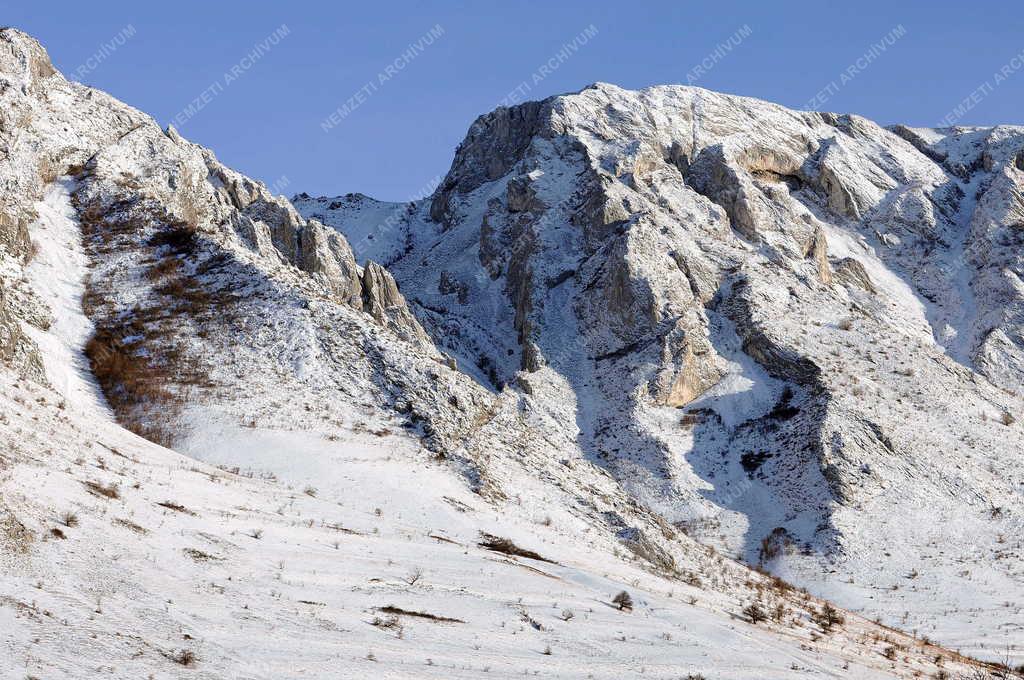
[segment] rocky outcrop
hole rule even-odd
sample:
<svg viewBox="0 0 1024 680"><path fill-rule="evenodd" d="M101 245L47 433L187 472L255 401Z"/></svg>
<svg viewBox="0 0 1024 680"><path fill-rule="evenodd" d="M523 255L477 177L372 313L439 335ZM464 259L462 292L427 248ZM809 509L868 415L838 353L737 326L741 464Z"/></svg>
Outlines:
<svg viewBox="0 0 1024 680"><path fill-rule="evenodd" d="M722 378L723 372L717 362L714 348L704 332L697 317L686 320L681 318L662 346L662 363L664 367L653 383L651 394L656 403L678 408L688 405L713 386Z"/></svg>
<svg viewBox="0 0 1024 680"><path fill-rule="evenodd" d="M832 273L828 257L828 244L823 230L819 227L814 233L811 241L807 249L806 257L813 260L817 269L818 277L821 283L828 285L832 282Z"/></svg>
<svg viewBox="0 0 1024 680"><path fill-rule="evenodd" d="M540 213L547 207L537 199L534 191L531 186L531 177L527 176L514 177L508 181L506 191L506 202L508 210L513 213L530 211Z"/></svg>
<svg viewBox="0 0 1024 680"><path fill-rule="evenodd" d="M19 320L8 307L7 297L0 286L0 361L17 372L22 377L41 383L45 383L46 379L41 357L36 346L24 333Z"/></svg>
<svg viewBox="0 0 1024 680"><path fill-rule="evenodd" d="M361 298L363 311L406 338L425 342L427 337L419 324L409 310L394 278L388 271L375 262L369 261L363 269L361 280Z"/></svg>
<svg viewBox="0 0 1024 680"><path fill-rule="evenodd" d="M851 258L842 258L835 263L835 278L844 284L854 286L874 295L877 291L862 263L855 259Z"/></svg>
<svg viewBox="0 0 1024 680"><path fill-rule="evenodd" d="M314 220L310 220L299 232L299 250L297 262L301 270L321 279L340 301L353 306L362 306L362 291L359 271L351 248L346 240L335 231L328 229Z"/></svg>
<svg viewBox="0 0 1024 680"><path fill-rule="evenodd" d="M485 182L494 180L505 175L514 164L519 161L534 135L541 129L544 106L543 102L531 102L507 108L502 107L477 119L456 151L454 162L431 202L430 214L432 219L438 222L445 222L452 194L467 194Z"/></svg>
<svg viewBox="0 0 1024 680"><path fill-rule="evenodd" d="M0 247L5 253L22 260L26 258L30 252L31 246L29 234L25 220L8 212L0 212Z"/></svg>

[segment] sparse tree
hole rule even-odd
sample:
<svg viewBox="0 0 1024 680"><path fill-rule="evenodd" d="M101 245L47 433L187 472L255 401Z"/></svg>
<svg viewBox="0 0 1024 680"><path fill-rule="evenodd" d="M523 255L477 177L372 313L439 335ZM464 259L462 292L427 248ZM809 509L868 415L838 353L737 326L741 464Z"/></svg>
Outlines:
<svg viewBox="0 0 1024 680"><path fill-rule="evenodd" d="M618 593L612 600L612 603L616 605L620 611L625 610L633 610L633 601L629 593L623 590Z"/></svg>
<svg viewBox="0 0 1024 680"><path fill-rule="evenodd" d="M422 578L423 574L422 570L418 567L416 567L405 577L405 581L408 585L413 586Z"/></svg>
<svg viewBox="0 0 1024 680"><path fill-rule="evenodd" d="M742 612L751 623L755 624L767 620L768 616L759 602L752 602L743 609Z"/></svg>
<svg viewBox="0 0 1024 680"><path fill-rule="evenodd" d="M829 633L834 625L841 625L845 623L845 619L841 613L833 606L826 601L818 611L813 614L814 621L821 627L824 632Z"/></svg>

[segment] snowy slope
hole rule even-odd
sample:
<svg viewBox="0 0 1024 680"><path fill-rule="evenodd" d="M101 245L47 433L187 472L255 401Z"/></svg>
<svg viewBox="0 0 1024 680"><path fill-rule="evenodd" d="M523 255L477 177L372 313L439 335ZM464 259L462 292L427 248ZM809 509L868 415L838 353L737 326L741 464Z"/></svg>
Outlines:
<svg viewBox="0 0 1024 680"><path fill-rule="evenodd" d="M985 656L1007 646L1022 654L1019 518L1024 517L1021 359L1024 344L1021 232L1024 216L1024 128L884 129L858 116L792 111L761 101L673 85L631 92L601 82L582 91L487 114L473 124L437 194L410 212L406 255L389 264L413 310L435 342L482 381L519 388L533 409L569 400L566 425L583 457L608 470L636 499L704 541L893 625L909 627ZM335 228L363 223L352 205Z"/></svg>
<svg viewBox="0 0 1024 680"><path fill-rule="evenodd" d="M953 654L852 617L827 636L817 633L807 614L821 606L806 595L774 590L768 581L707 552L699 575L688 584L659 577L608 553L588 535L594 532L536 480L516 479L524 501L498 513L408 437L345 427L340 437L256 429L201 437L205 457L222 464L214 468L151 444L118 427L103 407L71 399L89 379L81 366L64 367L64 392L26 383L2 370L0 431L11 446L0 458L0 559L1 673L6 677L117 677L358 678L373 674L394 678L520 677L523 673L557 677L619 678L628 672L666 678L685 673L719 678L774 677L905 677L939 668L967 668ZM49 189L36 233L49 262L62 261L67 285L57 286L50 303L72 319L83 317L73 282L85 277L84 250L64 229L71 205L66 182ZM81 353L85 338L56 325L39 345L47 368ZM757 591L783 608L778 622L756 625L743 621L738 611ZM508 538L538 553L537 559L506 556L477 545L483 532ZM627 587L636 601L630 612L609 604L614 594Z"/></svg>
<svg viewBox="0 0 1024 680"><path fill-rule="evenodd" d="M349 194L335 199L313 198L304 193L292 197L292 204L308 219L315 219L343 233L351 245L358 261L371 260L386 264L404 254L405 245L411 236L408 230L408 220L411 204L379 201L361 194Z"/></svg>

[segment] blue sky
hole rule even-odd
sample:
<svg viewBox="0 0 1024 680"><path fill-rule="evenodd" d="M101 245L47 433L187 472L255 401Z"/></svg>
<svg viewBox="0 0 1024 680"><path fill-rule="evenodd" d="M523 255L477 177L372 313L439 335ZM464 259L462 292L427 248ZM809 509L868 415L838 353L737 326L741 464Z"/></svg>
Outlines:
<svg viewBox="0 0 1024 680"><path fill-rule="evenodd" d="M884 124L934 125L954 111L959 124L1024 123L1024 14L1018 1L803 2L604 2L599 0L554 2L257 2L237 3L181 1L175 3L111 2L6 3L0 20L40 38L58 68L110 93L167 124L184 115L181 134L212 149L230 166L279 187L282 193L340 194L356 190L383 199L406 200L420 193L449 167L455 148L473 119L512 95L535 99L604 81L630 88L691 81L709 89L758 97L803 109L818 95L821 109L859 113Z"/></svg>

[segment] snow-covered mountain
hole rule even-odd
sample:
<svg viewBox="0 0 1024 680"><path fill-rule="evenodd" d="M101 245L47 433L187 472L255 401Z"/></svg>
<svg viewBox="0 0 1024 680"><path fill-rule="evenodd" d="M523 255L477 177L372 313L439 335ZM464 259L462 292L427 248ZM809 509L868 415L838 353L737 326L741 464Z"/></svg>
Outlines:
<svg viewBox="0 0 1024 680"><path fill-rule="evenodd" d="M430 199L396 206L358 195L286 201L135 109L57 74L40 44L15 29L0 30L0 425L0 672L6 677L459 677L541 675L552 677L897 677L982 672L984 667L954 651L1016 663L1021 654L1022 403L1024 295L1020 289L1024 128L885 131L858 117L793 112L762 102L676 86L631 93L608 85L488 114L474 123L443 183ZM615 607L614 594L631 592L632 608ZM819 595L854 611L833 611Z"/></svg>
<svg viewBox="0 0 1024 680"><path fill-rule="evenodd" d="M474 123L438 193L373 230L381 204L359 196L295 200L300 212L371 243L371 253L384 257L428 335L481 383L520 393L531 411L567 410L562 422L582 458L609 471L633 497L698 539L832 597L847 606L967 648L1022 643L1021 519L1024 514L1024 438L1018 420L1024 383L1024 127L887 130L857 116L793 111L764 102L684 87L657 87L635 93L600 83L580 92L486 114Z"/></svg>

